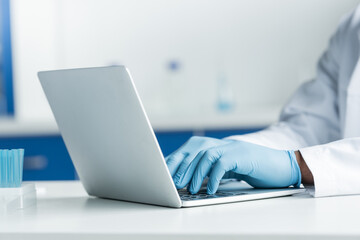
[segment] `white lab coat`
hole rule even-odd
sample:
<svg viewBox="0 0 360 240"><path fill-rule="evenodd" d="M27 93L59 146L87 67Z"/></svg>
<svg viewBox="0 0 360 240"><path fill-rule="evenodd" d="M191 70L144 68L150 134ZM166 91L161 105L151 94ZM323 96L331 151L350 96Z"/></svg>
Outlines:
<svg viewBox="0 0 360 240"><path fill-rule="evenodd" d="M328 48L319 61L316 78L302 85L282 110L279 122L264 130L256 133L239 136L232 136L229 138L247 141L278 149L288 149L299 150L313 175L315 189L312 193L315 197L326 196L356 194L360 194L360 59L360 4L352 13L343 18L336 32L331 39Z"/></svg>

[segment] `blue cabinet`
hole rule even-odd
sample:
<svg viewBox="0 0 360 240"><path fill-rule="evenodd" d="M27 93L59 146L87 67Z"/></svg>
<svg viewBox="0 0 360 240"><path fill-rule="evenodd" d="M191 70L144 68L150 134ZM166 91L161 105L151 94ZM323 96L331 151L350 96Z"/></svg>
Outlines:
<svg viewBox="0 0 360 240"><path fill-rule="evenodd" d="M245 129L237 129L219 130L206 130L205 132L205 136L209 137L218 138L223 138L234 135L241 135L255 132L264 129L262 128L249 128Z"/></svg>
<svg viewBox="0 0 360 240"><path fill-rule="evenodd" d="M77 175L71 160L64 143L60 135L55 135L53 136L42 136L20 137L4 137L0 138L0 149L25 148L24 169L24 180L72 180L77 178ZM160 131L156 132L156 136L165 157L177 149L193 135L202 135L210 137L221 138L228 136L248 133L260 130L261 129L236 129L232 130L206 130L200 133L191 131Z"/></svg>
<svg viewBox="0 0 360 240"><path fill-rule="evenodd" d="M195 135L205 136L209 137L218 138L222 138L233 135L238 135L250 133L255 132L261 130L261 128L253 128L249 129L240 129L218 130L207 130L199 132L195 131L159 131L155 133L158 140L160 146L163 152L164 156L167 156L178 148L191 137Z"/></svg>
<svg viewBox="0 0 360 240"><path fill-rule="evenodd" d="M157 132L155 133L161 149L162 149L163 155L166 156L168 155L174 151L178 148L192 136L193 136L193 132L191 131L183 131L175 132L177 131L172 132L168 131L164 132Z"/></svg>

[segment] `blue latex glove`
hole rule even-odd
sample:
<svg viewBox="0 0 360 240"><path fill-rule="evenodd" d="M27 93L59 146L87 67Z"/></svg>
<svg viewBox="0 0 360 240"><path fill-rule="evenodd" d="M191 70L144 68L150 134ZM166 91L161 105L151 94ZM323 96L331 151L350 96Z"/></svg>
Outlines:
<svg viewBox="0 0 360 240"><path fill-rule="evenodd" d="M182 188L189 184L188 189L190 193L194 194L198 192L205 177L210 175L207 187L208 194L213 194L217 191L220 181L226 172L232 171L237 174L238 178L242 179L252 186L258 188L278 188L292 186L299 187L301 182L301 175L294 151L277 150L241 141L223 140L208 138L199 138L191 139L182 147L173 154L170 155L167 159L168 166L171 167L174 174L174 181L177 188ZM192 145L198 145L200 141L202 147L192 147ZM196 153L188 151L194 150ZM175 166L183 166L181 168Z"/></svg>
<svg viewBox="0 0 360 240"><path fill-rule="evenodd" d="M190 181L193 173L197 165L193 161L197 155L202 156L204 153L204 151L210 148L223 145L230 141L215 139L216 138L200 137L194 136L189 139L185 144L176 151L170 155L165 159L169 170L175 184L178 189L184 188ZM188 173L191 172L191 174Z"/></svg>

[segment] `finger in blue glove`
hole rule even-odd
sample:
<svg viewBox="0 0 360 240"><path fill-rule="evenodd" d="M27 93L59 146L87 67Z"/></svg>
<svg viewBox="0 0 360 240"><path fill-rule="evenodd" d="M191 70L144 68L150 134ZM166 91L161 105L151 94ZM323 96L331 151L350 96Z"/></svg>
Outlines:
<svg viewBox="0 0 360 240"><path fill-rule="evenodd" d="M186 186L190 181L194 171L195 171L198 162L203 154L205 150L215 146L219 146L227 143L231 140L221 140L213 138L205 137L201 137L193 136L181 147L178 150L171 154L165 159L170 173L177 188L180 189Z"/></svg>

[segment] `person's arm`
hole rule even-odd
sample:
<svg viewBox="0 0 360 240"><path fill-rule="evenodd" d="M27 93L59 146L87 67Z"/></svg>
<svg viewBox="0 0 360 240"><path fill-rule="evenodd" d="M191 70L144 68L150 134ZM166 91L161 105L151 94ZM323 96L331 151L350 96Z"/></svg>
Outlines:
<svg viewBox="0 0 360 240"><path fill-rule="evenodd" d="M314 184L315 188L314 196L329 196L349 194L360 194L360 147L360 138L346 139L337 142L333 142L342 138L338 95L339 87L339 59L350 56L342 56L342 46L344 46L344 39L355 33L351 25L353 14L344 19L337 32L330 41L330 46L319 61L316 79L302 85L283 109L279 122L267 129L256 133L236 136L231 136L220 141L207 140L203 138L197 139L191 139L177 151L166 158L167 163L177 188L182 188L190 183L189 191L193 193L197 192L204 178L209 174L208 193L214 193L222 177L229 171L236 173L240 178L254 187L281 187L292 186L299 187L301 178L304 184ZM298 150L297 155L293 150ZM239 140L230 142L228 140Z"/></svg>
<svg viewBox="0 0 360 240"><path fill-rule="evenodd" d="M304 184L308 184L313 185L314 183L314 179L312 174L309 168L303 158L300 152L301 151L295 151L296 159L299 166L301 172L301 176L302 180L301 182Z"/></svg>
<svg viewBox="0 0 360 240"><path fill-rule="evenodd" d="M331 40L328 48L321 58L318 64L317 75L315 79L302 85L283 109L279 122L264 130L253 134L233 136L226 138L229 139L245 141L277 149L287 149L298 150L297 159L302 175L302 184L314 184L315 192L309 191L315 196L331 196L345 194L360 194L360 149L360 139L346 139L336 142L342 138L341 122L343 111L339 107L339 70L344 60L351 61L349 54L342 49L354 43L347 40L357 38L356 17L360 15L360 6L355 11L343 19Z"/></svg>

